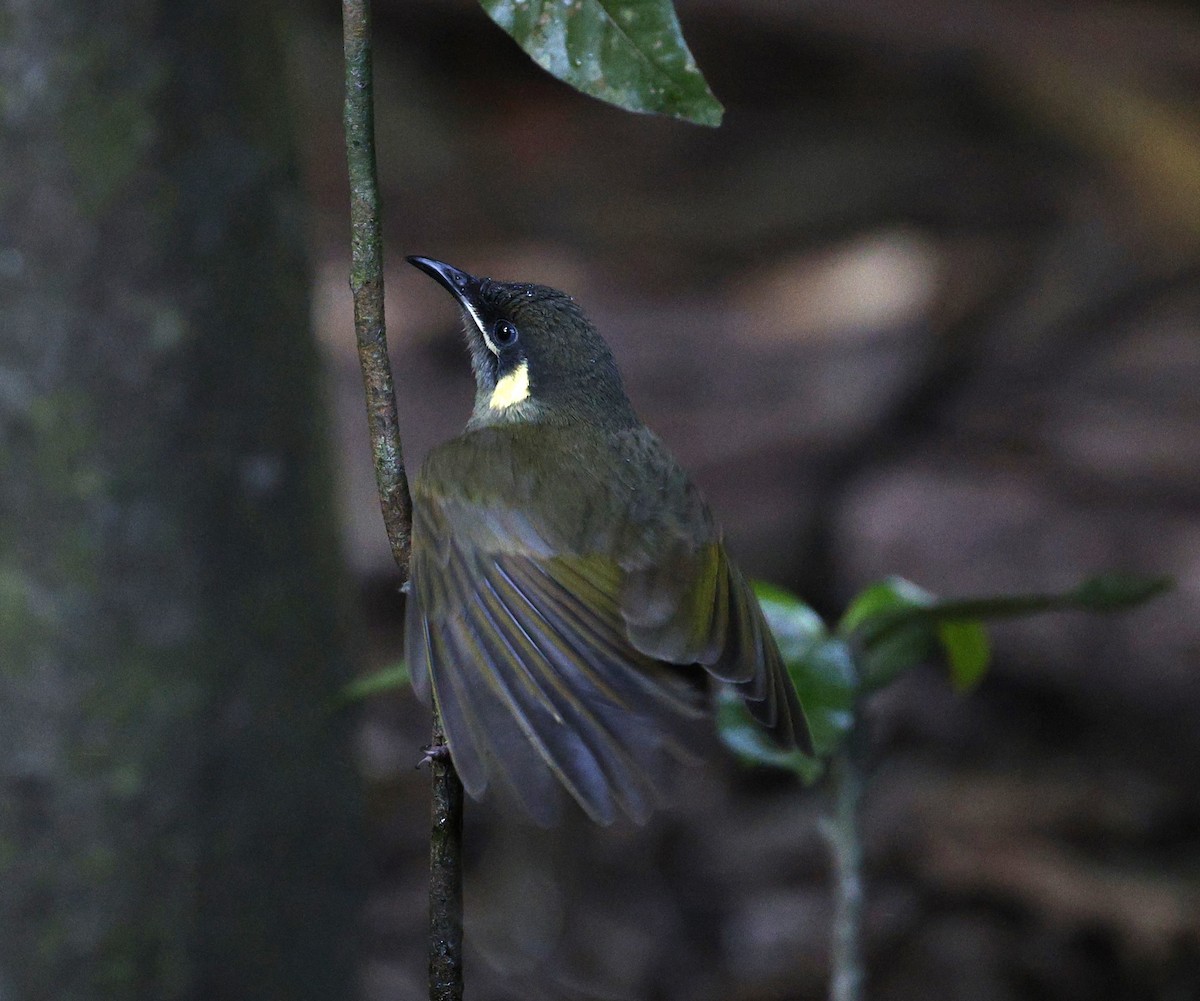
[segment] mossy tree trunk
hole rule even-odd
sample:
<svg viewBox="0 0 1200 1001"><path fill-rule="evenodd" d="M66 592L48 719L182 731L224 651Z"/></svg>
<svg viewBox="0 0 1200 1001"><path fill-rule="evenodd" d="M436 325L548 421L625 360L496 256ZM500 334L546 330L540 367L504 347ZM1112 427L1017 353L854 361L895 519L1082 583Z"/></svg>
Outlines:
<svg viewBox="0 0 1200 1001"><path fill-rule="evenodd" d="M60 0L49 4L8 2L0 10L0 997L7 1001L98 999L324 999L354 995L352 942L360 877L357 794L344 721L330 710L345 670L344 588L337 557L316 353L308 325L301 219L268 4L244 0Z"/></svg>

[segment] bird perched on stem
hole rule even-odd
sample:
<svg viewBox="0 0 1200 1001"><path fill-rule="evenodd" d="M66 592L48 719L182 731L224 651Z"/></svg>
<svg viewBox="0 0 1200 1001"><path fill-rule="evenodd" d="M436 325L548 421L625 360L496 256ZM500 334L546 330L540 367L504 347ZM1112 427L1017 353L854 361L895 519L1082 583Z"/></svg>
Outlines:
<svg viewBox="0 0 1200 1001"><path fill-rule="evenodd" d="M547 287L481 279L427 257L407 258L451 292L463 311L476 389L474 409L463 435L432 450L414 481L411 577L406 626L406 654L417 693L438 702L452 759L468 793L477 799L489 785L503 786L537 821L550 825L557 817L560 784L598 823L611 823L621 811L639 824L668 797L675 762L697 761L698 718L706 713L705 675L738 691L751 713L783 748L812 749L804 714L753 592L725 551L721 532L700 493L657 437L635 415L608 347L571 297Z"/></svg>

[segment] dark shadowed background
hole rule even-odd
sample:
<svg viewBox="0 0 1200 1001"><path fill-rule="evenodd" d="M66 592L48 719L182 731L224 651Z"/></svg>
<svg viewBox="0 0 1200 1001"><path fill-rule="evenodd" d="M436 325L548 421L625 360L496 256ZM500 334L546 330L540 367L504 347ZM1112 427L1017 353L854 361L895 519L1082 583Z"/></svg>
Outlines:
<svg viewBox="0 0 1200 1001"><path fill-rule="evenodd" d="M552 284L575 295L611 343L635 406L703 485L745 570L793 589L830 617L865 583L895 573L945 597L1061 589L1100 569L1174 575L1177 588L1141 610L1112 618L1052 616L996 628L996 666L977 693L956 697L935 665L910 674L870 705L873 779L867 799L869 996L873 999L1183 1001L1200 995L1200 111L1200 16L1184 4L678 0L685 35L727 115L718 131L608 109L543 75L471 0L376 0L377 121L388 253L389 331L409 466L466 422L473 390L454 305L402 257L419 252L492 277ZM468 804L468 995L472 1000L797 1001L824 996L828 971L828 863L816 825L823 797L782 775L744 772L714 746L712 767L687 777L675 808L642 828L598 829L576 816L560 831L539 832L484 805ZM278 22L290 96L265 131L291 123L304 197L272 203L290 252L307 252L350 588L329 565L328 517L260 559L251 542L280 509L269 487L283 474L308 482L325 452L248 443L232 465L214 451L231 401L254 397L284 439L292 416L319 423L317 393L277 358L220 347L221 316L182 360L208 415L183 460L205 485L227 472L259 506L213 491L181 532L190 552L235 551L243 565L277 559L279 578L236 592L216 564L198 584L168 558L175 539L115 532L106 549L141 567L138 545L159 555L140 588L179 576L180 602L204 592L212 625L241 622L269 648L271 598L299 573L296 649L329 648L336 663L295 670L330 698L349 664L366 673L401 657L402 604L374 493L348 289L348 198L343 146L340 10L309 0ZM368 874L353 864L355 800L336 768L276 809L272 827L245 834L249 856L287 859L259 892L298 920L279 883L295 871L361 889L361 994L373 1001L424 995L428 775L414 767L428 736L427 711L405 692L364 706L351 745L366 791ZM185 210L195 238L168 280L187 283L220 259L223 287L257 303L264 331L276 307L239 281L269 266L239 264L248 238L211 218L254 219L241 202L258 174L223 146L206 157L175 157L170 192L130 193L130 204L186 205L193 186L215 201ZM161 60L160 72L201 97L175 104L190 133L209 138L228 98L205 90L215 51L258 62L258 44L232 42L247 15L262 30L266 3L214 7L207 43ZM7 730L0 870L37 838L56 774L33 752L37 733ZM244 754L270 768L350 757L309 713L294 737ZM188 789L228 789L229 816L277 794L218 757L189 771ZM196 988L141 994L24 991L11 944L0 950L0 1001L47 996L290 996ZM217 861L205 877L217 920L239 929L238 861ZM227 678L196 739L246 732ZM0 282L24 275L21 214L5 202ZM150 344L176 328L125 301L113 344L136 316ZM147 799L121 840L176 824ZM358 598L359 641L329 608L333 591ZM292 816L335 836L284 851ZM70 927L28 943L48 964L72 943ZM200 796L201 845L219 843L229 829ZM14 705L50 706L54 689L13 683ZM70 880L35 906L67 911L78 898ZM278 374L241 391L229 381L240 365ZM185 404L140 395L151 423ZM275 943L238 933L233 948L274 956ZM16 382L0 377L0 403L19 409ZM348 894L321 912L344 930ZM219 962L229 944L214 933L204 945ZM169 442L151 472L181 461ZM300 970L313 998L335 994ZM288 552L323 552L288 569ZM281 280L270 293L302 308ZM255 669L238 653L226 675ZM20 589L0 573L0 600ZM99 500L91 532L110 523Z"/></svg>
<svg viewBox="0 0 1200 1001"><path fill-rule="evenodd" d="M1186 998L1200 991L1200 306L1200 19L1171 5L680 3L685 34L728 115L718 131L625 114L582 98L541 73L468 2L379 4L379 106L392 340L409 461L462 426L472 393L455 312L441 291L401 262L403 253L428 253L482 274L561 286L580 299L614 347L634 403L704 486L745 566L834 613L864 583L894 572L946 596L1060 588L1101 567L1173 574L1179 588L1144 610L1108 620L1060 615L998 629L998 664L978 693L958 699L934 667L907 678L874 705L878 775L868 799L870 996L881 998ZM649 831L598 831L581 822L566 834L540 838L478 808L470 811L469 939L495 965L470 964L474 997L565 996L564 983L582 984L581 997L795 999L822 995L829 916L825 861L813 826L821 795L723 764ZM389 555L373 504L350 335L333 19L314 17L294 38L307 174L316 205L317 321L335 378L350 559L371 590L378 662L398 655ZM360 749L374 792L380 882L373 896L368 987L376 998L419 993L425 778L409 767L426 718L409 700L370 707Z"/></svg>
<svg viewBox="0 0 1200 1001"><path fill-rule="evenodd" d="M755 3L681 2L685 34L728 115L718 131L619 113L549 80L467 3L380 4L380 137L390 261L391 334L410 460L462 426L472 393L452 307L401 255L422 252L492 276L558 285L578 296L613 345L635 404L702 483L750 572L791 586L829 614L869 580L899 573L942 595L1060 588L1101 567L1173 574L1179 587L1147 609L1112 619L1058 616L999 629L996 669L978 693L958 699L935 668L909 676L874 705L877 775L868 799L870 996L881 998L1181 998L1200 993L1200 123L1200 19L1172 5ZM649 831L597 831L582 823L548 839L471 809L470 938L495 966L470 965L474 997L565 996L564 983L584 984L580 997L797 999L822 996L829 916L826 863L813 825L821 794L723 764ZM307 174L317 207L318 323L336 380L350 558L372 591L379 662L398 653L388 551L372 503L350 338L333 20L315 18L296 37L293 66L301 83ZM409 701L370 707L360 749L374 792L380 882L373 896L368 984L374 998L419 993L425 779L409 767L426 719Z"/></svg>

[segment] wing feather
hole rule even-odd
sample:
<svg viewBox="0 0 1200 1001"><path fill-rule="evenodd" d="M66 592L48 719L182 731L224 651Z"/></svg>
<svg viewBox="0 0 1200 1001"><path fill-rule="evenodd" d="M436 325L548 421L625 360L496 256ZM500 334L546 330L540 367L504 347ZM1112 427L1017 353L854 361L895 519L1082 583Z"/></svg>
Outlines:
<svg viewBox="0 0 1200 1001"><path fill-rule="evenodd" d="M528 638L533 650L526 652L521 665L533 675L546 705L553 711L557 726L548 725L542 745L546 748L544 759L593 818L605 824L615 819L614 803L635 821L644 822L658 799L655 788L628 749L646 741L629 740L632 733L651 722L628 713L623 726L615 725L612 713L604 713L605 698L586 684L570 685L565 668L575 654L561 646L561 638L548 629L537 607L515 588L503 597L487 581L493 600L486 599L483 605L497 634L507 638L519 634Z"/></svg>
<svg viewBox="0 0 1200 1001"><path fill-rule="evenodd" d="M559 578L575 579L574 560L555 559L548 567L505 559L497 565L520 599L512 608L519 619L556 638L565 658L556 665L566 688L585 705L593 719L627 748L626 758L646 762L660 747L682 762L694 763L701 758L702 731L693 723L706 713L697 678L672 665L658 663L633 648L618 632L618 623L595 616Z"/></svg>
<svg viewBox="0 0 1200 1001"><path fill-rule="evenodd" d="M614 574L611 590L605 592L581 569L579 560L559 558L545 565L530 562L515 566L510 559L501 563L507 574L520 576L523 587L552 627L560 631L580 659L582 669L596 687L607 694L615 705L632 712L644 712L648 704L667 714L693 719L704 714L696 686L678 667L661 663L634 647L622 629L615 592L620 579Z"/></svg>
<svg viewBox="0 0 1200 1001"><path fill-rule="evenodd" d="M701 733L695 722L703 713L699 690L676 667L660 664L640 653L622 636L617 600L612 591L619 583L619 573L589 575L570 560L554 559L549 566L517 556L489 557L452 546L439 580L458 613L433 622L419 610L414 612L412 663L424 661L443 714L447 737L467 789L477 796L495 775L536 818L545 783L533 780L552 774L597 822L612 823L618 809L639 823L669 798L674 762L697 760ZM562 582L576 585L583 597Z"/></svg>
<svg viewBox="0 0 1200 1001"><path fill-rule="evenodd" d="M484 669L491 681L510 693L509 706L529 721L528 736L551 771L594 819L604 824L614 821L616 807L603 749L573 703L573 692L565 691L549 657L555 654L552 638L516 618L508 600L502 600L490 582L485 580L485 592L472 610L471 619L490 629L506 649L496 650Z"/></svg>
<svg viewBox="0 0 1200 1001"><path fill-rule="evenodd" d="M704 672L738 690L751 712L784 746L808 745L807 725L778 651L750 587L727 554L702 498L654 437L642 429L623 441L607 441L580 467L579 438L571 438L555 461L580 472L567 486L555 480L555 498L541 497L552 481L523 474L535 452L543 463L554 439L544 428L535 436L489 429L468 435L437 452L435 482L457 484L450 496L434 492L422 473L414 487L413 585L407 618L407 651L415 689L441 706L450 748L468 792L477 797L494 779L543 824L554 819L560 783L598 822L609 823L621 812L640 822L669 795L676 763L699 760ZM659 469L662 483L630 482L628 469Z"/></svg>
<svg viewBox="0 0 1200 1001"><path fill-rule="evenodd" d="M435 691L455 765L472 797L480 795L493 779L539 823L548 826L556 821L560 810L556 779L544 766L527 723L523 722L481 667L482 650L462 619L453 619L434 627Z"/></svg>

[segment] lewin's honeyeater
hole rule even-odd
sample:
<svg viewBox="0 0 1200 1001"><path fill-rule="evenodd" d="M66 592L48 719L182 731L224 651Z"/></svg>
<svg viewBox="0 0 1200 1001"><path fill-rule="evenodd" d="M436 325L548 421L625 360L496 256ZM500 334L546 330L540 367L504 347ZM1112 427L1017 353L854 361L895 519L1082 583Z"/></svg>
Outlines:
<svg viewBox="0 0 1200 1001"><path fill-rule="evenodd" d="M811 748L805 717L753 592L730 558L706 502L667 449L634 413L609 348L571 297L547 287L480 279L427 257L407 259L449 290L464 311L476 390L474 409L463 435L432 450L414 481L411 578L406 627L406 653L417 693L438 700L451 755L467 792L478 798L489 785L502 786L540 822L551 823L557 814L560 783L595 821L610 823L621 811L639 823L667 796L675 762L696 761L698 718L706 712L705 674L734 688L781 747Z"/></svg>

